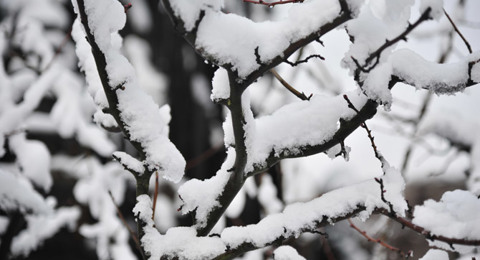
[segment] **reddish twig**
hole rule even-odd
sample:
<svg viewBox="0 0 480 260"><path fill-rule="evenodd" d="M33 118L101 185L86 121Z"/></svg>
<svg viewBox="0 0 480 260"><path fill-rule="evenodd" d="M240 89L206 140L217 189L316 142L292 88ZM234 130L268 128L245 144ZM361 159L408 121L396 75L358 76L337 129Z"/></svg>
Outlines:
<svg viewBox="0 0 480 260"><path fill-rule="evenodd" d="M271 2L267 2L263 0L243 0L243 2L255 4L266 5L264 6L272 7L276 5L292 3L301 3L305 0L282 0Z"/></svg>
<svg viewBox="0 0 480 260"><path fill-rule="evenodd" d="M137 248L141 254L142 255L142 259L146 260L146 258L144 254L139 241L136 235L127 223L117 204L116 203L112 194L111 191L108 191L108 193L116 209L118 215L123 224L127 229L129 232L131 237L135 243L135 244Z"/></svg>
<svg viewBox="0 0 480 260"><path fill-rule="evenodd" d="M186 170L192 169L209 158L216 154L216 153L222 149L223 145L217 145L219 146L212 147L207 150L201 154L187 161L186 168Z"/></svg>
<svg viewBox="0 0 480 260"><path fill-rule="evenodd" d="M355 225L351 220L352 219L348 219L350 226L351 227L359 233L369 241L372 242L377 243L386 248L392 251L396 252L403 258L407 258L412 257L412 251L410 250L406 253L401 250L398 248L390 245L380 239L376 239L370 236L365 232L367 231L362 230Z"/></svg>
<svg viewBox="0 0 480 260"><path fill-rule="evenodd" d="M440 235L435 235L431 233L432 232L420 226L413 224L410 220L397 216L393 216L385 210L379 210L379 214L380 213L389 217L393 220L403 225L401 227L407 227L412 230L422 235L429 240L433 241L437 240L446 243L454 250L453 244L456 244L470 246L480 246L480 240L473 240L454 238L447 237Z"/></svg>

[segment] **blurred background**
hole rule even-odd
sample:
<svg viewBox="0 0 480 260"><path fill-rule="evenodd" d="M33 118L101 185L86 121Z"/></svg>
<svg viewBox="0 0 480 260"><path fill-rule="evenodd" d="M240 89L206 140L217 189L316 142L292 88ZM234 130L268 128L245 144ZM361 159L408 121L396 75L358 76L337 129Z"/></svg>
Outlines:
<svg viewBox="0 0 480 260"><path fill-rule="evenodd" d="M66 0L0 0L0 22L3 74L0 79L0 101L10 102L12 106L0 105L0 119L13 107L27 102L29 91L53 63L62 64L62 74L39 97L38 102L29 102L30 108L11 131L1 132L5 137L4 150L0 159L0 168L25 175L25 156L18 154L9 145L14 136L24 135L27 142L35 142L48 150L50 185L40 181L32 181L33 188L51 203L53 208L79 209L72 223L57 221L43 237L34 232L31 238L39 243L14 240L24 231L46 222L32 222L28 214L0 211L0 258L10 255L14 259L131 259L140 258L126 226L136 229L131 210L135 203L135 186L133 177L111 158L112 151L123 150L135 156L135 151L120 133L110 133L95 125L92 119L95 109L82 72L78 69L74 43L70 35L74 16L72 4ZM211 80L217 67L204 61L184 39L176 32L158 0L121 1L132 6L127 12L127 23L122 32L124 53L135 68L141 86L160 105L169 104L171 108L170 138L188 161L184 180L191 178L205 179L215 175L225 156L222 125L225 110L210 100ZM380 107L374 119L368 121L378 147L391 165L401 170L407 181L406 196L412 206L422 204L425 199L438 200L446 190L465 189L471 167L471 140L468 134L476 131L480 122L478 115L480 95L478 85L454 96L439 96L398 83L392 91L394 100L390 112ZM324 154L298 159L285 160L268 171L249 180L213 232L219 232L224 226L254 224L268 214L279 212L290 203L309 200L331 190L381 175L382 171L364 129L360 128L345 140L351 150L348 161L340 157L332 159ZM294 68L284 63L275 69L288 83L306 94L331 96L358 89L354 80L340 64L350 42L344 28L338 28L293 54L288 60L300 60L312 54L322 55L326 60L313 59ZM325 228L324 234L307 234L290 243L307 259L399 259L399 255L367 240L350 227L347 221ZM441 20L422 23L398 48L411 48L430 62L452 63L468 54L468 49L444 16ZM404 251L414 250L414 260L424 255L429 246L422 237L391 222L379 215L365 222L353 220L358 227ZM298 99L284 88L272 74L268 73L250 87L253 111L256 116L268 115L280 107ZM480 2L473 0L445 0L445 8L474 50L480 46ZM160 192L157 199L156 226L163 233L171 226L191 224L190 216L181 216L176 210L181 204L176 192L178 186L159 179ZM240 0L227 0L225 4L225 12L235 13L259 22L280 19L288 14L288 5L273 8L246 3ZM239 259L270 259L273 250L269 248L248 253ZM468 133L457 141L443 135L436 129L450 129L455 133ZM370 0L371 11L381 13L384 7L384 0ZM9 253L5 245L19 243L18 250ZM418 2L412 8L412 20L418 17ZM451 259L458 259L459 255L451 254ZM152 195L155 180L151 179Z"/></svg>

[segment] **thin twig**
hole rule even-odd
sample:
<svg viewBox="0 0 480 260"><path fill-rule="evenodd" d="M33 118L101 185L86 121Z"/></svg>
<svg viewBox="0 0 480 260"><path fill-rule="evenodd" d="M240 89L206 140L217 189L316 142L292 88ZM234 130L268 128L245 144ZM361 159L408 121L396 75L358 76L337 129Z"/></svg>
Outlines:
<svg viewBox="0 0 480 260"><path fill-rule="evenodd" d="M155 174L155 186L153 202L152 211L152 219L154 222L156 207L158 193L159 183L158 171L156 171Z"/></svg>
<svg viewBox="0 0 480 260"><path fill-rule="evenodd" d="M365 129L370 140L375 156L380 162L382 165L383 167L385 159L383 157L378 151L378 149L375 143L374 138L371 131L368 127L365 121L361 125L361 127ZM343 95L344 99L347 101L348 105L348 107L355 111L355 112L359 113L359 111L353 104L349 99L347 95Z"/></svg>
<svg viewBox="0 0 480 260"><path fill-rule="evenodd" d="M118 215L123 224L127 229L129 232L131 237L135 243L136 246L140 253L141 253L142 257L143 260L146 260L146 258L142 249L139 241L136 235L127 223L117 204L116 203L112 194L111 191L108 191L109 197L110 195L111 200L115 207Z"/></svg>
<svg viewBox="0 0 480 260"><path fill-rule="evenodd" d="M287 82L277 73L275 69L271 69L270 71L279 82L288 90L292 93L299 98L303 100L308 100L310 99L312 95L311 94L308 98L303 92L301 93L298 91Z"/></svg>
<svg viewBox="0 0 480 260"><path fill-rule="evenodd" d="M391 214L385 210L381 210L378 212L389 217L393 220L403 225L401 227L407 227L412 230L422 235L426 238L432 241L440 241L449 244L452 249L454 244L464 245L471 246L480 246L480 240L472 240L446 237L441 235L434 235L429 231L422 227L414 224L409 220L401 217L397 215L398 216L391 216Z"/></svg>
<svg viewBox="0 0 480 260"><path fill-rule="evenodd" d="M408 258L412 256L412 251L408 251L407 253L404 252L400 249L389 244L385 242L380 239L376 239L370 236L365 232L367 231L362 230L353 223L351 219L348 219L348 221L350 225L350 227L357 231L359 233L369 241L372 242L377 243L386 248L392 251L396 252L403 258Z"/></svg>
<svg viewBox="0 0 480 260"><path fill-rule="evenodd" d="M360 63L353 57L351 57L358 69L355 71L355 77L358 78L360 71L365 72L369 72L379 63L382 52L393 45L402 40L406 40L407 35L420 24L424 21L431 19L430 15L431 9L429 6L422 14L415 23L409 25L405 31L393 39L391 40L386 40L384 44L382 45L375 51L370 54L365 61L364 65L360 65ZM371 66L370 64L374 59L375 61Z"/></svg>
<svg viewBox="0 0 480 260"><path fill-rule="evenodd" d="M61 43L55 50L55 52L52 58L49 62L45 67L43 70L44 71L48 70L53 63L54 61L62 51L65 46L71 38L71 35L72 29L71 27L68 33L67 33Z"/></svg>
<svg viewBox="0 0 480 260"><path fill-rule="evenodd" d="M259 1L253 0L243 0L243 2L255 4L266 5L264 6L272 7L276 5L292 3L301 3L305 0L281 0L274 2L266 2L263 0L257 0Z"/></svg>
<svg viewBox="0 0 480 260"><path fill-rule="evenodd" d="M224 145L218 145L213 147L212 147L205 151L201 154L187 161L186 168L186 170L192 169L193 168L200 164L214 155L221 150L222 150L223 146Z"/></svg>
<svg viewBox="0 0 480 260"><path fill-rule="evenodd" d="M317 54L313 54L301 60L297 60L296 62L291 62L287 60L286 58L284 62L288 64L293 67L294 67L302 63L306 63L312 58L318 58L322 60L324 60L326 59L322 56Z"/></svg>
<svg viewBox="0 0 480 260"><path fill-rule="evenodd" d="M465 44L470 54L472 53L472 49L471 46L464 36L460 31L449 15L446 11L447 10L443 9L444 13L453 27L454 29L461 38Z"/></svg>

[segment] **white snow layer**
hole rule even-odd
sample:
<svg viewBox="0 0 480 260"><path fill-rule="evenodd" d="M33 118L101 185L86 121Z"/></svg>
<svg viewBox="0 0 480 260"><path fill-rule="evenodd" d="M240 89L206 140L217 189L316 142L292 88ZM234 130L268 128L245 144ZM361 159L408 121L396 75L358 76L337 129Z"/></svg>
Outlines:
<svg viewBox="0 0 480 260"><path fill-rule="evenodd" d="M120 2L112 0L103 0L99 1L85 0L85 7L89 25L96 42L106 58L107 65L106 69L109 79L109 85L116 93L118 100L117 108L120 113L120 119L128 133L131 141L139 142L146 157L144 162L151 171L158 170L165 178L177 183L183 176L186 163L183 157L168 138L169 108L164 106L160 110L151 97L139 88L133 68L124 56L120 53L121 39L118 32L124 25L126 19L124 9ZM101 90L98 75L88 75L92 74L98 74L95 68L94 60L89 47L84 39L85 36L80 26L75 26L73 35L77 43L77 53L82 68L87 75L87 81L92 80L89 85L94 86L91 92L97 103L105 103L101 100L97 100L97 92ZM105 108L109 104L103 104Z"/></svg>
<svg viewBox="0 0 480 260"><path fill-rule="evenodd" d="M281 213L269 215L256 224L240 227L229 227L224 229L219 237L214 236L208 237L197 237L195 227L180 227L169 229L165 235L161 235L154 227L151 219L152 209L152 202L147 195L140 196L134 210L136 216L146 221L147 225L144 229L146 234L142 240L145 250L150 253L153 259L157 259L164 255L177 256L181 259L209 259L223 253L228 248L234 249L244 243L249 243L257 247L262 247L281 237L298 236L306 229L314 229L317 222L326 219L330 221L348 214L361 207L366 209L359 215L363 218L367 218L377 207L389 210L389 206L381 199L381 192L380 185L374 179L365 182L329 192L307 203L297 203L290 205ZM384 181L385 197L392 204L396 213L403 216L408 207L403 197L404 182L399 172L392 168L388 168L385 175L380 178Z"/></svg>
<svg viewBox="0 0 480 260"><path fill-rule="evenodd" d="M293 6L285 19L278 21L255 22L235 14L226 14L219 11L223 5L223 0L201 0L195 1L178 0L169 1L176 15L184 21L185 31L192 31L203 10L205 14L198 27L195 47L202 50L207 57L211 57L218 65L232 65L233 70L237 71L240 78L244 78L259 67L257 60L261 63L266 63L278 56L283 56L283 51L291 44L318 30L321 26L335 19L340 12L340 6L337 0L317 0L307 1L299 5Z"/></svg>
<svg viewBox="0 0 480 260"><path fill-rule="evenodd" d="M434 235L441 235L446 237L453 238L476 240L480 240L480 227L478 224L480 220L480 201L475 195L468 191L460 190L445 192L440 201L429 200L425 201L423 205L415 207L413 222L415 224L423 227Z"/></svg>
<svg viewBox="0 0 480 260"><path fill-rule="evenodd" d="M298 254L298 253L293 247L289 246L281 246L274 250L274 259L277 260L305 260L305 258Z"/></svg>
<svg viewBox="0 0 480 260"><path fill-rule="evenodd" d="M430 249L423 257L418 260L449 260L448 253L442 250L436 249Z"/></svg>
<svg viewBox="0 0 480 260"><path fill-rule="evenodd" d="M55 235L62 227L67 226L71 231L76 227L76 223L81 214L80 208L76 207L62 207L58 209L52 210L50 214L32 215L26 217L27 224L27 228L18 234L14 239L11 246L11 251L13 255L18 256L20 255L27 256L41 245L43 241Z"/></svg>
<svg viewBox="0 0 480 260"><path fill-rule="evenodd" d="M356 115L355 111L348 107L348 103L344 99L342 95L331 97L324 97L317 95L312 97L309 101L301 101L292 103L284 106L273 113L272 115L261 117L257 119L246 119L247 123L245 127L246 131L248 160L246 168L246 172L252 172L256 166L264 166L266 159L272 154L278 156L282 153L293 155L299 153L299 148L306 146L312 146L322 144L332 137L340 126L339 119L347 120ZM367 100L364 96L359 96L355 93L348 93L348 97L357 109L361 109ZM226 131L226 140L233 140L233 137L227 137L232 131Z"/></svg>
<svg viewBox="0 0 480 260"><path fill-rule="evenodd" d="M0 208L4 211L13 211L18 210L21 212L45 213L49 211L48 205L46 204L44 199L38 192L34 190L30 182L22 176L13 174L9 172L0 169Z"/></svg>

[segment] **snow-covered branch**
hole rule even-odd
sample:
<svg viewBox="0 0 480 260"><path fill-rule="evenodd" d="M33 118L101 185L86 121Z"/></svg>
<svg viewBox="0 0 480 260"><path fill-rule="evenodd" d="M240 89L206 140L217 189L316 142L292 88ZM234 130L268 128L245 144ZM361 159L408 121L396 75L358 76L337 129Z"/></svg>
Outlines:
<svg viewBox="0 0 480 260"><path fill-rule="evenodd" d="M358 4L353 1L338 0L318 1L309 1L293 7L288 17L282 21L257 23L234 14L226 14L221 11L224 1L216 0L199 1L193 4L189 1L177 1L163 0L164 5L171 17L175 27L195 49L201 56L217 65L221 66L234 73L242 89L247 87L266 72L281 63L297 50L353 18L358 10Z"/></svg>

